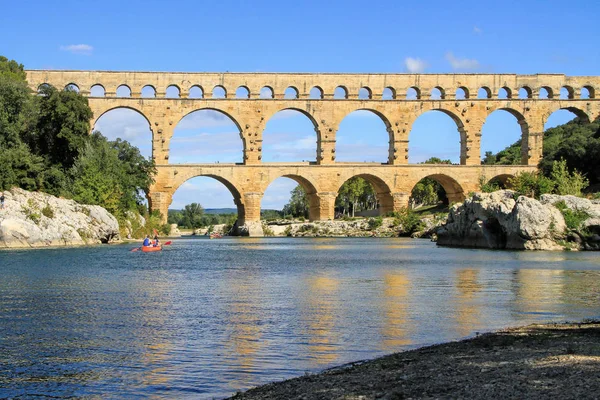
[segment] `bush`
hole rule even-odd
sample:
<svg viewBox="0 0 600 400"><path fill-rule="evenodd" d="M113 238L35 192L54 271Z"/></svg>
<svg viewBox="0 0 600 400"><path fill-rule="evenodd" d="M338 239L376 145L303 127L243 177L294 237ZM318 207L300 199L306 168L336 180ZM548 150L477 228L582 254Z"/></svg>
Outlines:
<svg viewBox="0 0 600 400"><path fill-rule="evenodd" d="M491 193L500 190L501 188L497 181L491 180L493 181L488 181L486 177L483 174L479 179L480 190L485 193Z"/></svg>
<svg viewBox="0 0 600 400"><path fill-rule="evenodd" d="M369 228L372 230L380 227L381 226L382 226L383 221L382 217L378 217L380 216L373 218L369 218L368 223Z"/></svg>
<svg viewBox="0 0 600 400"><path fill-rule="evenodd" d="M400 234L409 235L421 229L422 225L420 218L417 213L412 210L408 208L404 208L397 212L391 213L394 218L394 225L401 227Z"/></svg>
<svg viewBox="0 0 600 400"><path fill-rule="evenodd" d="M582 190L586 188L589 184L589 182L579 171L575 170L571 173L568 171L566 160L562 159L559 161L555 161L552 165L552 169L551 176L556 185L556 193L560 195L567 195L582 196Z"/></svg>
<svg viewBox="0 0 600 400"><path fill-rule="evenodd" d="M508 185L516 192L517 196L523 195L529 197L538 198L543 194L551 193L554 189L555 185L554 181L540 174L529 172L521 172L508 179Z"/></svg>
<svg viewBox="0 0 600 400"><path fill-rule="evenodd" d="M291 225L289 225L285 228L284 233L287 236L292 236L292 229Z"/></svg>
<svg viewBox="0 0 600 400"><path fill-rule="evenodd" d="M583 222L591 216L587 212L579 210L570 210L564 201L559 201L553 205L560 210L563 215L566 224L569 229L574 230L578 230L582 226Z"/></svg>
<svg viewBox="0 0 600 400"><path fill-rule="evenodd" d="M50 205L47 203L45 207L41 210L42 215L43 215L46 217L51 219L54 218L54 212Z"/></svg>

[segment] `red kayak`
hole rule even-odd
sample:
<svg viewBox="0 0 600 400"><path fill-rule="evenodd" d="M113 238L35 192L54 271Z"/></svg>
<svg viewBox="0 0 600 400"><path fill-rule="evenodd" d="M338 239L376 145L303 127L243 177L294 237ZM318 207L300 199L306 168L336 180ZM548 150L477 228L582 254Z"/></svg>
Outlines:
<svg viewBox="0 0 600 400"><path fill-rule="evenodd" d="M144 252L153 252L160 251L162 250L162 246L142 246L141 249Z"/></svg>

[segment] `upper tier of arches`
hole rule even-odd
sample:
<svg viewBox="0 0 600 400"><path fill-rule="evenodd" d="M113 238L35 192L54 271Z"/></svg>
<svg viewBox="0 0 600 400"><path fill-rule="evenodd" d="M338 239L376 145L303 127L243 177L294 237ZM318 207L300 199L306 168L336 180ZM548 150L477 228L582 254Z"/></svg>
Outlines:
<svg viewBox="0 0 600 400"><path fill-rule="evenodd" d="M84 95L99 96L90 88L100 85L104 90L103 96L114 97L119 86L127 86L131 91L130 97L141 98L143 87L150 86L155 89L157 98L214 98L214 88L222 89L225 95L218 98L236 98L236 91L241 87L248 91L247 99L323 99L398 100L497 99L594 99L600 88L600 77L591 76L571 77L555 74L539 75L483 74L388 74L263 74L157 73L140 73L81 71L27 71L28 80L33 90L45 83L58 87L76 85ZM337 93L340 87L344 90L344 94ZM202 92L200 96L193 91Z"/></svg>

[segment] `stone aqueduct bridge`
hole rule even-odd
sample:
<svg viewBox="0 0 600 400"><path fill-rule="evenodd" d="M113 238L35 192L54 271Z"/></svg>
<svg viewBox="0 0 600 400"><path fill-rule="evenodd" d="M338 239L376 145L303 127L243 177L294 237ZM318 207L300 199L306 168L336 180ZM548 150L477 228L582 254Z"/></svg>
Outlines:
<svg viewBox="0 0 600 400"><path fill-rule="evenodd" d="M315 74L293 73L175 73L151 72L60 71L29 70L26 77L32 89L37 90L41 84L49 84L59 88L74 85L87 97L94 115L91 125L107 111L122 107L136 110L148 120L153 134L152 147L158 173L149 195L152 208L160 210L165 217L175 191L188 179L198 176L210 176L225 184L235 198L241 223L254 223L260 220L260 204L264 192L271 182L281 176L292 178L304 187L310 199L310 220L333 219L335 198L341 185L352 176L362 176L375 187L382 212L392 211L407 205L410 193L415 184L424 177L432 177L443 185L451 201L461 201L468 192L477 190L480 176L505 178L518 172L534 170L541 157L544 125L549 115L558 109L566 109L589 121L600 116L600 100L595 96L600 90L600 77L590 76L490 74ZM243 164L169 164L169 144L178 122L189 113L203 109L217 110L229 116L237 125L243 145ZM262 134L267 122L275 113L287 109L297 110L306 115L314 125L317 136L316 163L265 163L261 162ZM355 110L369 110L383 119L389 134L389 159L385 164L336 162L336 133L341 120ZM413 123L422 113L437 109L455 120L460 136L460 165L434 165L408 164L409 134ZM480 166L480 143L482 127L488 115L496 110L506 110L516 118L522 129L522 166ZM155 98L141 98L141 91L146 85L155 90ZM168 86L176 86L179 98L165 98ZM126 86L130 97L117 97L117 88ZM273 98L266 99L259 95L266 86ZM241 86L248 98L236 98L236 92ZM193 90L203 93L199 98L190 98ZM549 95L544 100L538 97L543 90ZM91 95L95 85L102 94ZM562 88L567 94L566 98L558 98ZM414 99L406 98L409 91L416 94ZM482 88L486 98L477 98ZM286 90L295 98L284 98ZM315 87L318 97L309 95ZM214 98L218 90L223 98ZM333 93L343 93L339 100ZM499 98L500 91L507 98Z"/></svg>

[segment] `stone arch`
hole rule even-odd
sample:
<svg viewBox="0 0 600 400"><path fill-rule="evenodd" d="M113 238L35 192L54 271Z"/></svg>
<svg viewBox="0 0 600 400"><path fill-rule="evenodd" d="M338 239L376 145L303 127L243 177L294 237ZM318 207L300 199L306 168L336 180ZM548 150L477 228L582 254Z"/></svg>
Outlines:
<svg viewBox="0 0 600 400"><path fill-rule="evenodd" d="M396 99L396 91L393 87L389 86L387 87L385 87L382 93L382 100L392 100Z"/></svg>
<svg viewBox="0 0 600 400"><path fill-rule="evenodd" d="M64 90L69 90L74 91L78 93L80 92L80 89L78 85L74 83L67 83L69 84L65 85Z"/></svg>
<svg viewBox="0 0 600 400"><path fill-rule="evenodd" d="M483 86L478 89L477 96L478 99L491 99L492 97L492 93L491 89L487 86Z"/></svg>
<svg viewBox="0 0 600 400"><path fill-rule="evenodd" d="M298 99L299 97L299 90L294 86L290 86L286 88L284 92L284 99Z"/></svg>
<svg viewBox="0 0 600 400"><path fill-rule="evenodd" d="M321 217L320 213L321 205L321 199L318 195L318 190L315 184L310 179L298 174L282 174L271 178L262 189L263 195L271 184L280 178L288 178L294 181L302 187L306 194L309 202L309 220L312 221L319 220Z"/></svg>
<svg viewBox="0 0 600 400"><path fill-rule="evenodd" d="M262 158L263 149L265 144L265 137L264 132L267 128L267 125L278 113L286 111L292 111L297 112L308 119L312 125L316 136L315 151L316 162L319 158L320 145L321 141L321 134L318 123L314 116L309 112L303 109L296 107L286 107L282 108L278 108L274 109L270 115L265 115L265 122L264 127L262 134L262 142L263 148L260 148L261 154L261 160Z"/></svg>
<svg viewBox="0 0 600 400"><path fill-rule="evenodd" d="M340 85L336 87L334 91L334 99L348 99L348 89L344 86L342 85Z"/></svg>
<svg viewBox="0 0 600 400"><path fill-rule="evenodd" d="M39 85L38 84L37 92L39 93L44 89L53 87L54 86L48 83L43 83Z"/></svg>
<svg viewBox="0 0 600 400"><path fill-rule="evenodd" d="M529 125L526 119L522 113L512 108L508 107L501 107L493 110L486 116L486 120L484 122L484 126L487 120L494 112L499 111L506 111L515 118L520 127L521 131L521 165L528 165L528 155L529 149L527 139L529 132ZM481 146L481 151L484 151L483 146ZM483 126L482 128L482 134L483 132Z"/></svg>
<svg viewBox="0 0 600 400"><path fill-rule="evenodd" d="M414 121L408 134L408 148L409 162L410 160L410 155L412 151L410 140L411 135L413 134L414 128L415 123L426 114L433 112L440 112L450 117L451 120L455 123L457 130L459 134L460 144L460 164L466 164L467 150L467 140L465 128L464 124L460 117L452 111L442 108L435 108L428 110L424 110L424 112L418 115Z"/></svg>
<svg viewBox="0 0 600 400"><path fill-rule="evenodd" d="M213 89L212 94L212 98L214 99L218 99L227 98L227 92L226 88L222 85L216 85Z"/></svg>
<svg viewBox="0 0 600 400"><path fill-rule="evenodd" d="M459 100L464 99L469 99L469 89L465 86L461 86L457 88L455 92L455 98Z"/></svg>
<svg viewBox="0 0 600 400"><path fill-rule="evenodd" d="M387 161L390 165L393 161L394 153L394 148L395 134L392 125L387 117L381 112L377 110L370 108L357 108L359 109L352 110L341 119L337 127L336 132L338 132L342 123L348 116L357 111L366 111L375 115L382 121L388 134L388 154ZM336 148L339 138L336 133Z"/></svg>
<svg viewBox="0 0 600 400"><path fill-rule="evenodd" d="M498 183L501 189L505 189L509 188L508 180L515 177L513 174L500 174L494 176L488 180L487 181L488 185L489 184L496 182Z"/></svg>
<svg viewBox="0 0 600 400"><path fill-rule="evenodd" d="M553 99L554 95L552 88L548 86L543 86L539 88L538 93L539 93L538 98L541 99ZM544 96L544 90L546 94L545 98Z"/></svg>
<svg viewBox="0 0 600 400"><path fill-rule="evenodd" d="M148 123L152 131L152 127L151 122L147 116L140 110L132 106L128 105L119 105L117 106L110 107L101 111L97 116L95 112L94 111L94 115L90 125L92 128L92 132L93 130L94 125L95 127L97 121L104 115L107 113L116 109L128 109L134 111L142 116Z"/></svg>
<svg viewBox="0 0 600 400"><path fill-rule="evenodd" d="M565 110L570 112L585 123L589 123L592 120L585 110L575 107L571 106L565 107L559 107L559 103L553 103L553 104L558 107L550 108L548 117L554 113L555 112L561 110Z"/></svg>
<svg viewBox="0 0 600 400"><path fill-rule="evenodd" d="M568 85L563 85L560 90L559 97L561 99L574 99L575 97L575 92L574 88Z"/></svg>
<svg viewBox="0 0 600 400"><path fill-rule="evenodd" d="M463 189L459 182L454 178L448 175L441 173L435 173L420 177L412 186L411 191L421 180L425 178L429 178L434 180L438 182L443 188L450 204L464 201L465 197L465 194Z"/></svg>
<svg viewBox="0 0 600 400"><path fill-rule="evenodd" d="M520 88L518 94L518 98L523 99L529 99L533 98L533 91L530 87L525 85Z"/></svg>
<svg viewBox="0 0 600 400"><path fill-rule="evenodd" d="M394 200L391 189L392 185L388 184L384 179L372 173L361 173L359 172L346 175L339 181L335 190L336 196L339 196L339 192L343 184L354 177L358 177L363 179L369 183L373 187L379 208L378 215L384 215L390 212L394 211Z"/></svg>
<svg viewBox="0 0 600 400"><path fill-rule="evenodd" d="M260 90L259 94L259 98L262 99L274 99L274 91L272 87L270 86L263 86Z"/></svg>
<svg viewBox="0 0 600 400"><path fill-rule="evenodd" d="M500 88L498 92L498 99L511 99L512 97L512 91L509 87L505 86L504 86Z"/></svg>
<svg viewBox="0 0 600 400"><path fill-rule="evenodd" d="M131 87L125 84L120 84L117 88L115 93L116 97L125 98L131 98L132 96L132 92Z"/></svg>
<svg viewBox="0 0 600 400"><path fill-rule="evenodd" d="M247 149L246 142L241 125L237 119L230 113L224 110L214 107L199 107L201 108L196 108L187 112L180 117L174 125L173 132L173 136L169 140L169 154L171 154L171 140L174 135L175 130L179 125L183 119L192 114L201 111L213 111L223 115L231 121L235 126L238 132L242 145L242 161L245 161L246 149Z"/></svg>
<svg viewBox="0 0 600 400"><path fill-rule="evenodd" d="M181 90L179 86L174 84L171 84L166 88L165 93L165 98L180 98L181 96Z"/></svg>
<svg viewBox="0 0 600 400"><path fill-rule="evenodd" d="M360 88L358 94L358 99L365 100L372 99L372 91L369 87L365 86L364 86Z"/></svg>
<svg viewBox="0 0 600 400"><path fill-rule="evenodd" d="M430 93L430 99L435 100L441 100L445 99L446 96L445 91L442 87L438 86L437 86L433 88Z"/></svg>
<svg viewBox="0 0 600 400"><path fill-rule="evenodd" d="M123 105L109 108L98 113L94 112L94 118L91 122L92 132L99 131L110 141L118 139L126 140L139 149L142 156L152 158L158 155L154 151L153 141L154 133L149 119L141 110L131 106L121 106Z"/></svg>
<svg viewBox="0 0 600 400"><path fill-rule="evenodd" d="M194 85L189 88L188 93L188 98L193 99L200 99L204 97L204 89L199 85Z"/></svg>
<svg viewBox="0 0 600 400"><path fill-rule="evenodd" d="M201 173L193 172L175 180L171 192L170 200L166 207L166 212L171 203L173 195L180 189L185 182L198 177L207 177L215 179L226 187L233 197L234 204L236 205L238 216L238 225L243 224L246 218L246 209L241 192L232 181L223 176L212 173ZM153 210L151 203L150 204Z"/></svg>
<svg viewBox="0 0 600 400"><path fill-rule="evenodd" d="M90 97L105 97L106 91L103 85L98 83L99 84L95 84L90 87Z"/></svg>
<svg viewBox="0 0 600 400"><path fill-rule="evenodd" d="M417 100L421 99L422 94L420 88L416 86L413 86L408 88L406 98L408 100Z"/></svg>
<svg viewBox="0 0 600 400"><path fill-rule="evenodd" d="M323 99L324 93L323 89L319 86L315 86L313 87L312 87L309 93L309 98L312 99Z"/></svg>
<svg viewBox="0 0 600 400"><path fill-rule="evenodd" d="M236 90L235 94L235 98L242 99L249 99L250 97L250 91L248 87L244 85L240 85Z"/></svg>
<svg viewBox="0 0 600 400"><path fill-rule="evenodd" d="M156 98L156 88L152 85L146 85L142 87L141 92L141 97L144 98Z"/></svg>
<svg viewBox="0 0 600 400"><path fill-rule="evenodd" d="M588 97L586 98L591 98L589 99L595 98L595 90L593 86L589 85L586 85L581 88L587 90L587 93ZM583 95L583 89L582 91L582 97Z"/></svg>

